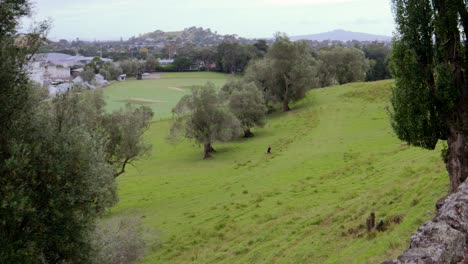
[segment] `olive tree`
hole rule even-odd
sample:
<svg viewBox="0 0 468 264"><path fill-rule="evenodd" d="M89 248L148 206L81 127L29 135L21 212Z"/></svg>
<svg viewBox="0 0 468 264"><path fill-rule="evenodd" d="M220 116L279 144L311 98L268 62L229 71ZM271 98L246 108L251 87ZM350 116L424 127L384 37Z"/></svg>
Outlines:
<svg viewBox="0 0 468 264"><path fill-rule="evenodd" d="M254 60L250 62L247 68L243 77L245 82L251 82L255 83L256 87L262 92L264 99L265 104L269 111L274 110L274 105L278 100L272 93L270 88L274 86L274 77L272 69L272 64L270 58L264 58L262 59Z"/></svg>
<svg viewBox="0 0 468 264"><path fill-rule="evenodd" d="M444 153L446 166L450 179L450 192L455 192L460 184L465 181L468 176L468 85L467 77L468 65L468 48L466 42L468 35L468 14L466 1L460 0L409 1L393 0L393 7L396 25L396 33L394 37L392 61L392 71L395 78L395 85L392 98L392 125L399 138L413 145L429 149L435 149L438 140L447 140L448 147Z"/></svg>
<svg viewBox="0 0 468 264"><path fill-rule="evenodd" d="M267 102L281 102L283 106L283 111L290 111L289 102L304 98L307 90L317 86L317 71L318 63L312 56L308 46L303 42L291 42L288 37L278 34L275 41L268 51L264 59L259 62L254 62L249 66L253 69L248 69L246 75L247 80L256 82L260 89L264 89Z"/></svg>
<svg viewBox="0 0 468 264"><path fill-rule="evenodd" d="M150 126L153 115L152 109L144 105L137 108L128 103L125 108L106 115L104 118L102 126L105 129L107 141L106 148L106 153L107 161L114 166L114 176L116 177L124 173L127 165L132 163L139 158L147 156L151 149L151 145L145 143L143 136L146 131Z"/></svg>
<svg viewBox="0 0 468 264"><path fill-rule="evenodd" d="M225 98L227 98L230 111L238 118L244 131L244 137L251 137L255 135L251 131L251 127L262 127L265 123L265 117L267 109L264 100L263 95L254 82L248 83L241 79L230 79L223 87L222 91Z"/></svg>
<svg viewBox="0 0 468 264"><path fill-rule="evenodd" d="M241 132L241 125L239 121L229 110L229 109L217 93L212 83L208 83L203 86L194 87L191 94L184 96L172 110L174 118L171 130L170 138L175 138L182 134L186 137L194 140L198 143L204 145L204 159L211 157L211 153L215 151L211 144L217 141L228 141L238 136Z"/></svg>
<svg viewBox="0 0 468 264"><path fill-rule="evenodd" d="M105 116L103 98L86 93L79 94L69 91L48 101L39 88L29 82L28 63L44 39L48 24L41 24L37 31L24 35L17 34L17 27L22 16L30 15L31 7L28 1L16 0L4 0L0 6L0 97L2 104L0 108L0 207L0 263L94 263L97 249L93 247L91 240L97 218L101 216L117 201L114 165L108 161L107 145L109 138L102 124ZM122 143L121 148L127 147Z"/></svg>
<svg viewBox="0 0 468 264"><path fill-rule="evenodd" d="M322 48L318 53L318 58L320 62L319 73L319 78L320 86L323 87L338 84L343 84L351 82L364 81L366 77L366 74L369 69L369 62L365 57L364 51L354 48L348 48L337 46L330 48Z"/></svg>

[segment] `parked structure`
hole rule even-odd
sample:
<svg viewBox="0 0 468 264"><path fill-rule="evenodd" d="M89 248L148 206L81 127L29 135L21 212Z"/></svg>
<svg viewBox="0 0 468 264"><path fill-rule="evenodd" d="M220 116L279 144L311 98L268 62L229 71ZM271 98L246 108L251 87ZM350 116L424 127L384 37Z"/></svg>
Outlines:
<svg viewBox="0 0 468 264"><path fill-rule="evenodd" d="M125 81L127 76L125 75L127 74L123 74L118 77L118 81Z"/></svg>
<svg viewBox="0 0 468 264"><path fill-rule="evenodd" d="M159 59L159 63L161 66L165 66L173 63L175 61L172 59Z"/></svg>

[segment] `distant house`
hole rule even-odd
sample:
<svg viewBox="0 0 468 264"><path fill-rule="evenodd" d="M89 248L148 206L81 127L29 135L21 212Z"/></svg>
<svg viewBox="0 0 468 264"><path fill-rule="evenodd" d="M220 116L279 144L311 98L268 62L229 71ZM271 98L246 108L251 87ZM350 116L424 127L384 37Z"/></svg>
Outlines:
<svg viewBox="0 0 468 264"><path fill-rule="evenodd" d="M94 78L94 83L95 83L97 88L101 88L106 86L110 83L106 80L105 80L104 76L103 76L100 74L96 74Z"/></svg>
<svg viewBox="0 0 468 264"><path fill-rule="evenodd" d="M95 57L87 57L78 55L76 56L72 56L67 54L57 53L44 53L40 54L33 55L32 61L28 64L30 79L40 84L40 85L49 87L49 92L52 96L62 92L70 87L70 85L83 82L80 76L81 72L85 69L81 68L71 70L71 67L76 66L84 66L93 60ZM107 62L112 62L112 59L101 58L102 61ZM82 83L86 86L90 84Z"/></svg>
<svg viewBox="0 0 468 264"><path fill-rule="evenodd" d="M123 74L118 77L118 81L125 81L127 76L125 75L127 74Z"/></svg>
<svg viewBox="0 0 468 264"><path fill-rule="evenodd" d="M56 96L56 95L64 93L69 89L73 87L73 83L62 83L60 84L55 86L51 85L48 87L49 93L52 96Z"/></svg>
<svg viewBox="0 0 468 264"><path fill-rule="evenodd" d="M77 77L81 75L80 74L84 71L84 68L76 68L78 69L71 70L71 73L73 77Z"/></svg>
<svg viewBox="0 0 468 264"><path fill-rule="evenodd" d="M29 70L30 79L40 84L41 85L45 85L54 81L55 80L71 80L70 72L70 68L66 66L62 65L57 65L39 61L36 61L28 64Z"/></svg>
<svg viewBox="0 0 468 264"><path fill-rule="evenodd" d="M77 76L79 77L74 78L72 82L75 84L80 84L84 82L85 81L81 78L83 77Z"/></svg>
<svg viewBox="0 0 468 264"><path fill-rule="evenodd" d="M172 59L159 59L159 63L161 66L165 66L173 63L175 61Z"/></svg>

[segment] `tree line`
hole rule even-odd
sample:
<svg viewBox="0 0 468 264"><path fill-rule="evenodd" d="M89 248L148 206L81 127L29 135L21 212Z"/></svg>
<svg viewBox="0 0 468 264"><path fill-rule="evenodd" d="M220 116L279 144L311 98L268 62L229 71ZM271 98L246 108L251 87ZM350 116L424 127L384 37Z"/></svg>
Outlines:
<svg viewBox="0 0 468 264"><path fill-rule="evenodd" d="M93 56L101 55L116 60L116 70L134 77L138 71L146 72L209 71L214 71L228 73L244 73L250 61L263 58L272 42L271 40L257 40L251 43L244 43L234 38L227 38L218 44L201 46L191 43L179 44L171 42L161 48L148 47L134 48L127 50L116 50L112 53L94 51ZM325 41L320 45L313 41L302 41L309 48L313 58L321 62L321 79L320 83L324 86L339 84L350 81L372 81L391 78L389 66L391 46L383 42L361 42L355 41L346 43ZM160 65L158 59L170 58L174 60L170 65ZM113 81L115 76L111 73L109 76ZM84 46L93 46L91 42ZM119 56L112 56L115 52ZM363 65L368 65L364 70ZM106 50L101 47L101 51Z"/></svg>

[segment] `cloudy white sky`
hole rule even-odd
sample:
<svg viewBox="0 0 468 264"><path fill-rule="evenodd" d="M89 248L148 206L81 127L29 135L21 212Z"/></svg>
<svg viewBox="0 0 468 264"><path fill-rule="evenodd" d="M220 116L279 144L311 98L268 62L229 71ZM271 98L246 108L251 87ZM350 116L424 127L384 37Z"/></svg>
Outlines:
<svg viewBox="0 0 468 264"><path fill-rule="evenodd" d="M126 39L132 36L160 29L164 31L174 31L193 26L209 28L221 34L238 34L239 36L253 38L270 37L276 32L280 31L292 36L318 33L336 29L340 29L384 35L392 35L394 25L390 5L390 0L229 0L114 0L32 0L35 6L32 20L52 19L53 25L49 37L56 40L60 38L72 39L103 40L118 39L122 37ZM31 23L28 19L25 24Z"/></svg>

